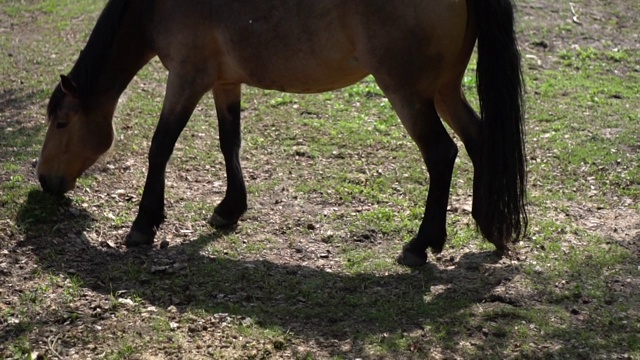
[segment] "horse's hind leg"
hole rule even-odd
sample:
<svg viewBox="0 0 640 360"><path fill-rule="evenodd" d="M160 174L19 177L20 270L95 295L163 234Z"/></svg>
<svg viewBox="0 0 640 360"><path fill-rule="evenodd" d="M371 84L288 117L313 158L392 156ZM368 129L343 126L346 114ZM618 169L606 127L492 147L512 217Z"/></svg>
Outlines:
<svg viewBox="0 0 640 360"><path fill-rule="evenodd" d="M229 86L216 86L213 91L219 127L219 133L220 147L224 157L227 181L227 186L225 196L222 201L218 204L209 220L209 224L215 227L221 228L235 225L247 209L247 195L239 157L241 142L240 106L241 96L241 85L231 85Z"/></svg>
<svg viewBox="0 0 640 360"><path fill-rule="evenodd" d="M465 98L456 82L456 85L442 88L436 97L436 105L438 112L461 139L472 161L474 168L473 197L472 214L473 218L481 229L485 226L483 210L483 200L481 197L480 185L481 173L483 169L481 162L482 151L481 132L481 122L479 117ZM501 239L487 239L496 246L497 253L501 254L508 251L508 245Z"/></svg>
<svg viewBox="0 0 640 360"><path fill-rule="evenodd" d="M427 261L426 249L430 247L435 254L441 252L446 241L446 213L454 163L457 155L457 147L445 129L436 111L434 100L428 97L405 96L390 92L385 92L406 129L419 148L425 162L429 175L429 189L423 219L418 232L412 240L404 246L402 254L398 258L398 262L404 265L412 267L422 265Z"/></svg>

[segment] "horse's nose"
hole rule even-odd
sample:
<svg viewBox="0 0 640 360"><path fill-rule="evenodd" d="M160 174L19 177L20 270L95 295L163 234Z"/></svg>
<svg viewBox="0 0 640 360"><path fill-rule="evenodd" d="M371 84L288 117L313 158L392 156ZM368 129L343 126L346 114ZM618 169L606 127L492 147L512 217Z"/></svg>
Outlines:
<svg viewBox="0 0 640 360"><path fill-rule="evenodd" d="M39 175L39 177L38 178L42 188L45 192L52 192L50 186L49 188L49 183L44 175Z"/></svg>
<svg viewBox="0 0 640 360"><path fill-rule="evenodd" d="M41 185L42 189L46 192L58 194L62 194L67 190L64 185L64 178L60 177L48 177L40 174L38 178Z"/></svg>

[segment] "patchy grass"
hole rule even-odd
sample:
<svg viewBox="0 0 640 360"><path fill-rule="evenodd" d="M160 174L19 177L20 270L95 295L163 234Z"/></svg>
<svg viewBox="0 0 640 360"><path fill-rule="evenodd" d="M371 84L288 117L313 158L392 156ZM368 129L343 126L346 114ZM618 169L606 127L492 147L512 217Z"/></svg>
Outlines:
<svg viewBox="0 0 640 360"><path fill-rule="evenodd" d="M212 231L204 221L224 194L225 182L212 98L204 98L178 143L167 174L167 220L157 237L169 247L128 251L120 244L138 209L146 168L146 154L161 106L166 73L157 60L141 71L123 95L116 114L117 142L115 150L87 173L66 198L42 194L32 171L44 134L44 106L59 73L68 72L105 1L0 1L0 144L0 298L0 358L26 359L40 354L46 358L223 358L252 359L451 358L480 359L529 358L640 358L640 143L640 52L632 25L640 13L637 3L620 1L572 2L580 24L570 22L572 9L563 3L520 1L519 28L527 82L527 119L531 226L528 238L517 246L513 258L495 259L476 231L470 215L472 168L468 156L462 150L455 169L448 226L450 240L442 255L430 257L430 265L412 271L394 264L394 256L419 226L428 183L422 159L371 77L347 89L318 95L295 95L245 88L243 93L244 145L242 158L250 196L250 210L237 229L229 232ZM472 103L476 104L474 62L463 83Z"/></svg>

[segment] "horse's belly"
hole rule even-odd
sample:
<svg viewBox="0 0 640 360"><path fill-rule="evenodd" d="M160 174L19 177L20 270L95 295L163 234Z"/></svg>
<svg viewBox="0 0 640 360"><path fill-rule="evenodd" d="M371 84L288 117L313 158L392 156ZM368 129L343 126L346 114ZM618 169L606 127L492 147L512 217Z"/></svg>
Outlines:
<svg viewBox="0 0 640 360"><path fill-rule="evenodd" d="M316 93L334 90L348 86L360 80L369 74L358 65L358 59L354 57L341 64L326 62L294 62L284 61L280 64L275 64L264 66L253 66L248 69L240 82L260 88L293 93Z"/></svg>
<svg viewBox="0 0 640 360"><path fill-rule="evenodd" d="M314 93L328 91L348 86L364 78L368 73L362 66L353 49L346 43L334 38L333 41L316 40L307 43L277 42L258 43L250 46L227 48L227 55L220 73L220 78L230 77L231 80L262 88L297 93Z"/></svg>

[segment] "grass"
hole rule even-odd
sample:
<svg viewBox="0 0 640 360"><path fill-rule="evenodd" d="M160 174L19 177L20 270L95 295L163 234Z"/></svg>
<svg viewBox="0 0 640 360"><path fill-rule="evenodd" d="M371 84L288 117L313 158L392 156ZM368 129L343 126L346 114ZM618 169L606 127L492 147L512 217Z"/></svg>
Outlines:
<svg viewBox="0 0 640 360"><path fill-rule="evenodd" d="M626 357L640 358L638 238L640 200L640 53L632 46L564 43L546 53L532 51L527 42L560 35L579 38L581 31L570 24L522 23L525 60L531 225L528 238L516 247L514 258L497 260L490 253L492 247L481 240L470 217L472 168L468 156L461 150L454 173L448 227L450 239L443 255L431 256L429 266L411 271L395 264L394 257L420 224L428 180L421 157L371 77L347 89L316 95L293 95L247 88L243 90L244 145L242 158L250 194L250 210L237 229L229 232L211 231L204 222L225 191L224 166L218 147L214 106L210 96L202 101L178 143L168 170L167 203L168 218L157 237L170 247L147 251L125 250L120 244L136 213L144 181L147 149L161 106L166 73L157 59L140 72L126 91L116 113L117 147L78 182L78 188L66 197L51 197L39 191L32 167L44 137L43 108L58 73L67 72L105 1L2 1L2 14L22 30L0 39L3 59L0 63L0 128L0 274L8 280L0 291L0 357L24 359L36 352L50 358L70 356L71 350L83 357L129 358L187 356L191 358L280 358L313 359L462 357L466 359ZM475 105L473 61L462 85Z"/></svg>

